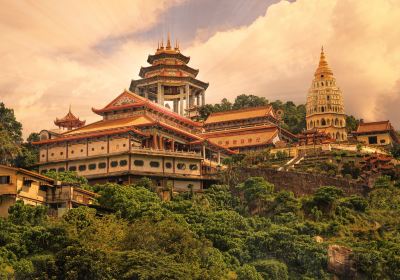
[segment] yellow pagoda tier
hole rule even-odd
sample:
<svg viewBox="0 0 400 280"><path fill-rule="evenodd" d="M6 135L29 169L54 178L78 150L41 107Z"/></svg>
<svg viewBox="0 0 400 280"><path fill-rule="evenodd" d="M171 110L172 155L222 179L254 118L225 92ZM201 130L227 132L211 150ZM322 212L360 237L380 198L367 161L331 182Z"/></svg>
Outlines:
<svg viewBox="0 0 400 280"><path fill-rule="evenodd" d="M165 48L163 40L158 46L154 55L149 55L147 61L151 65L147 67L141 67L139 75L142 79L132 80L129 89L139 95L164 106L170 102L172 106L172 110L176 113L189 118L196 119L198 115L197 108L205 104L205 92L209 84L196 79L199 70L193 69L187 65L191 57L184 56L180 51L179 44L176 40L175 47L172 46L169 33Z"/></svg>
<svg viewBox="0 0 400 280"><path fill-rule="evenodd" d="M65 128L68 130L73 130L71 129L82 127L84 124L85 126L85 121L82 121L71 112L71 107L70 105L69 111L67 114L67 115L60 119L56 118L56 119L54 122L54 124L60 128Z"/></svg>
<svg viewBox="0 0 400 280"><path fill-rule="evenodd" d="M315 129L326 134L331 138L337 141L347 141L346 118L342 93L336 82L333 72L327 63L323 48L322 47L319 64L315 72L313 80L307 96L306 111L307 130L311 130Z"/></svg>

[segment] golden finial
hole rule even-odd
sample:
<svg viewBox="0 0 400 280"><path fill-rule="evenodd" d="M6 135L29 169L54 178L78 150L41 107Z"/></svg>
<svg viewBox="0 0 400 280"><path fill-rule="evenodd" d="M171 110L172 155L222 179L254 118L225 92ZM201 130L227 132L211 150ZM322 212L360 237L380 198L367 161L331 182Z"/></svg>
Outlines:
<svg viewBox="0 0 400 280"><path fill-rule="evenodd" d="M166 48L167 50L171 49L170 34L170 32L168 32L167 43Z"/></svg>
<svg viewBox="0 0 400 280"><path fill-rule="evenodd" d="M178 39L176 39L175 46L175 50L178 51L179 51L179 48Z"/></svg>
<svg viewBox="0 0 400 280"><path fill-rule="evenodd" d="M161 42L160 50L163 50L164 49L163 40L163 36Z"/></svg>
<svg viewBox="0 0 400 280"><path fill-rule="evenodd" d="M71 103L69 106L69 113L71 113Z"/></svg>

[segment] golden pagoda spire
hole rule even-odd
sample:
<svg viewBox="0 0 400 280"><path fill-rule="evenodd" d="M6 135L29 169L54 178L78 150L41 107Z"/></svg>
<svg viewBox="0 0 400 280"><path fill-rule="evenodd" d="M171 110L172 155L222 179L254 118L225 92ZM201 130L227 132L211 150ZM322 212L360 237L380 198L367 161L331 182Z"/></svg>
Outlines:
<svg viewBox="0 0 400 280"><path fill-rule="evenodd" d="M169 31L167 37L168 35L167 40L166 50L170 50L171 48L170 36L170 32Z"/></svg>
<svg viewBox="0 0 400 280"><path fill-rule="evenodd" d="M178 39L176 39L175 46L175 51L178 51L179 53L179 46Z"/></svg>
<svg viewBox="0 0 400 280"><path fill-rule="evenodd" d="M320 58L318 67L316 70L315 74L315 78L321 78L329 76L333 76L333 73L328 64L325 57L324 50L323 46L321 47L321 51Z"/></svg>
<svg viewBox="0 0 400 280"><path fill-rule="evenodd" d="M163 36L161 42L160 50L163 50L164 49L163 40Z"/></svg>

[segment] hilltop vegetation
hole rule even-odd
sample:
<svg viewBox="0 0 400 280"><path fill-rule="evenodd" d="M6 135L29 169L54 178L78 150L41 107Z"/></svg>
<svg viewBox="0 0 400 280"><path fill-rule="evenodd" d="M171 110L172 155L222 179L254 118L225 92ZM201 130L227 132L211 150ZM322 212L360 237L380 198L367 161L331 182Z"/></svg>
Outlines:
<svg viewBox="0 0 400 280"><path fill-rule="evenodd" d="M327 248L329 244L345 245L353 249L359 279L400 279L400 214L400 194L399 183L391 182L389 178L382 177L366 199L358 196L344 197L340 190L332 187L321 187L313 196L297 198L288 192L275 192L272 185L260 178L252 178L234 187L214 185L203 194L187 193L176 195L168 202L161 201L148 180L142 180L138 185L124 186L112 184L94 186L94 190L100 194L98 201L99 207L110 209L109 214L90 208L82 207L71 210L60 219L47 218L44 206L34 208L18 203L10 209L9 219L0 219L0 279L99 279L312 279L331 279L327 269ZM317 242L315 236L321 236L325 242Z"/></svg>

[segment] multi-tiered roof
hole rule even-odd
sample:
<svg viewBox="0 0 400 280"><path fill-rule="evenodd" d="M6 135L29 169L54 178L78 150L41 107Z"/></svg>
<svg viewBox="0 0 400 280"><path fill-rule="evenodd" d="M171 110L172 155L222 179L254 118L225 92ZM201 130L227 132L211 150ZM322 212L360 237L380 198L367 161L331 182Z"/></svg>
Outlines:
<svg viewBox="0 0 400 280"><path fill-rule="evenodd" d="M56 118L56 119L54 122L54 124L58 126L60 128L65 128L68 130L73 130L71 129L82 127L84 124L85 126L85 121L80 120L79 118L74 115L71 111L71 107L70 105L69 112L64 117L60 119Z"/></svg>
<svg viewBox="0 0 400 280"><path fill-rule="evenodd" d="M200 70L194 69L187 65L190 61L190 57L183 55L180 51L179 44L176 40L175 46L172 48L170 36L169 34L165 48L164 46L164 42L159 43L156 51L154 55L149 55L147 61L152 66L141 67L139 75L142 79L134 80L131 81L130 90L134 92L136 87L152 82L160 81L161 83L167 79L171 83L189 82L202 88L205 89L210 85L195 78Z"/></svg>

